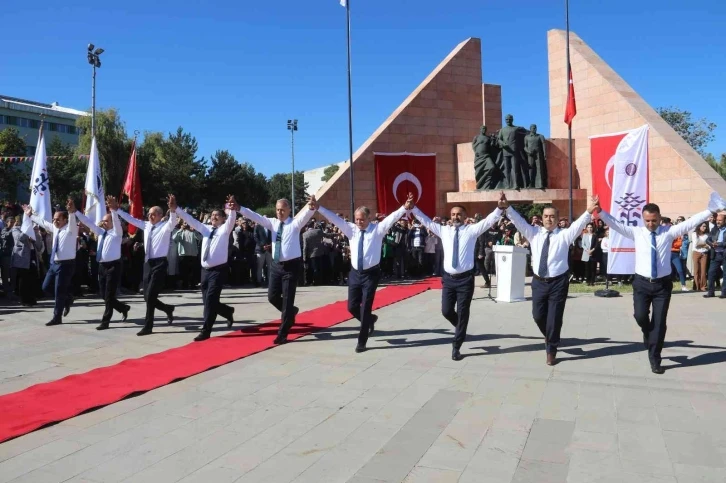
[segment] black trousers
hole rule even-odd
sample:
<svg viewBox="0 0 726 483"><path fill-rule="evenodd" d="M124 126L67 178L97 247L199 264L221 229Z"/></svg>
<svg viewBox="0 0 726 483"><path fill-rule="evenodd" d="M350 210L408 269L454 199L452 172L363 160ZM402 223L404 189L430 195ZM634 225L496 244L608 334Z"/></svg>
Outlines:
<svg viewBox="0 0 726 483"><path fill-rule="evenodd" d="M38 278L37 267L34 267L31 263L31 268L25 269L17 268L15 274L15 279L18 285L17 289L17 293L20 297L21 303L29 305L35 305L37 302L36 295L38 283ZM9 285L6 293L11 293Z"/></svg>
<svg viewBox="0 0 726 483"><path fill-rule="evenodd" d="M724 279L721 284L721 294L726 296L726 255L722 254L720 261L718 256L712 258L709 263L708 276L708 293L714 294L717 280L719 275L719 270L722 271Z"/></svg>
<svg viewBox="0 0 726 483"><path fill-rule="evenodd" d="M294 318L296 311L294 304L299 273L301 266L301 257L283 262L272 262L270 269L268 292L268 301L277 309L281 312L281 324L277 335L281 337L286 337L290 329L294 323Z"/></svg>
<svg viewBox="0 0 726 483"><path fill-rule="evenodd" d="M211 333L214 324L218 315L228 319L232 317L232 308L228 305L220 302L220 298L223 287L226 282L228 274L228 268L227 263L210 268L202 268L201 275L201 285L204 307L203 315L204 321L202 333L207 335Z"/></svg>
<svg viewBox="0 0 726 483"><path fill-rule="evenodd" d="M199 270L200 265L197 256L179 256L179 273L183 289L189 289L195 285L194 281L196 281L195 272Z"/></svg>
<svg viewBox="0 0 726 483"><path fill-rule="evenodd" d="M560 336L563 323L563 316L569 288L570 273L566 272L560 276L545 280L537 278L532 278L532 299L533 305L532 309L533 317L539 329L545 338L547 353L556 354L560 340Z"/></svg>
<svg viewBox="0 0 726 483"><path fill-rule="evenodd" d="M673 283L670 276L663 277L652 282L645 278L636 274L633 281L634 316L644 335L647 339L648 353L651 364L661 364L661 352L663 347L667 329L667 316L672 293Z"/></svg>
<svg viewBox="0 0 726 483"><path fill-rule="evenodd" d="M99 263L98 268L99 285L100 293L105 303L105 309L102 318L102 322L109 322L113 314L113 309L121 313L128 310L129 306L117 300L116 296L121 276L121 260Z"/></svg>
<svg viewBox="0 0 726 483"><path fill-rule="evenodd" d="M348 280L348 310L355 318L361 322L361 328L359 333L358 342L358 346L365 346L367 342L372 322L372 307L381 274L380 266L376 266L364 271L360 271L351 269Z"/></svg>
<svg viewBox="0 0 726 483"><path fill-rule="evenodd" d="M42 285L42 289L45 293L52 294L55 299L53 320L58 321L62 321L62 316L64 309L72 304L73 298L73 294L71 288L71 284L75 270L77 260L73 259L51 264Z"/></svg>
<svg viewBox="0 0 726 483"><path fill-rule="evenodd" d="M453 344L454 348L460 349L466 337L467 330L470 312L470 305L473 297L474 289L474 271L472 270L463 274L455 275L451 275L444 271L442 278L443 285L442 292L442 314L455 328L455 334Z"/></svg>
<svg viewBox="0 0 726 483"><path fill-rule="evenodd" d="M159 295L164 287L168 266L167 258L163 257L161 258L149 259L144 265L144 276L143 280L144 286L144 299L146 302L145 329L152 329L154 324L154 317L155 309L159 309L167 314L173 310L173 307L162 302L158 299Z"/></svg>
<svg viewBox="0 0 726 483"><path fill-rule="evenodd" d="M482 258L481 259L477 258L476 263L479 270L487 286L491 284L491 279L486 266L485 260L486 259Z"/></svg>

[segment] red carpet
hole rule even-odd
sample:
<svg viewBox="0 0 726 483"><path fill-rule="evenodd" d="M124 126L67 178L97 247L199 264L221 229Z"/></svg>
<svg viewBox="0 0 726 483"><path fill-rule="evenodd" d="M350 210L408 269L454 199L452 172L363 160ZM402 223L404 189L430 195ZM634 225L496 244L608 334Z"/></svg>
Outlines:
<svg viewBox="0 0 726 483"><path fill-rule="evenodd" d="M112 366L95 369L82 374L68 376L59 380L35 385L18 392L0 396L0 442L28 433L44 426L71 418L91 409L114 403L134 393L145 392L231 362L273 347L273 343L280 321L278 320L207 340L202 343L195 343L134 359L126 360ZM318 330L330 327L351 319L347 309L347 301L341 301L309 311L298 314L295 325L290 332L289 340L302 337ZM440 288L440 280L428 279L411 285L397 285L384 288L377 292L373 310L393 304L431 289Z"/></svg>

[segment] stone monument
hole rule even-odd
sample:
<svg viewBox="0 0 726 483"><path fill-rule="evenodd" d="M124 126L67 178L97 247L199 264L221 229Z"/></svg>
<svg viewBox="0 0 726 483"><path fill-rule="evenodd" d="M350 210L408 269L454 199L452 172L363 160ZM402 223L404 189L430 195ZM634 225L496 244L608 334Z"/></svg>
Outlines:
<svg viewBox="0 0 726 483"><path fill-rule="evenodd" d="M530 127L530 132L525 136L524 145L524 150L527 156L529 172L529 187L537 189L547 189L547 183L546 155L545 138L541 134L537 134L537 126L533 123Z"/></svg>
<svg viewBox="0 0 726 483"><path fill-rule="evenodd" d="M487 135L487 126L482 126L479 134L472 140L472 146L475 156L474 165L476 184L476 189L490 190L495 189L501 180L501 172L496 164L497 154L498 149L495 141L491 136Z"/></svg>
<svg viewBox="0 0 726 483"><path fill-rule="evenodd" d="M522 128L513 125L513 115L507 114L505 118L506 125L500 130L497 139L498 146L502 149L500 154L501 160L499 166L503 174L503 178L500 188L507 189L519 189L526 188L529 184L529 171L524 169L524 156L523 148L526 131Z"/></svg>

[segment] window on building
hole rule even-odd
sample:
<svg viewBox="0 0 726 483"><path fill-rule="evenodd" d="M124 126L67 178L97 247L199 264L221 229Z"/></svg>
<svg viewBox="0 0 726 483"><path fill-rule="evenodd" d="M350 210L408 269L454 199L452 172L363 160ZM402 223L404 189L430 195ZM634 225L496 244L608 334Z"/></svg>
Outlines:
<svg viewBox="0 0 726 483"><path fill-rule="evenodd" d="M31 128L38 129L40 126L40 121L31 119L30 121L29 119L29 127Z"/></svg>
<svg viewBox="0 0 726 483"><path fill-rule="evenodd" d="M59 130L58 128L58 124L56 123L48 123L48 130L51 131L57 132Z"/></svg>
<svg viewBox="0 0 726 483"><path fill-rule="evenodd" d="M0 115L0 124L5 124L5 117L4 115Z"/></svg>
<svg viewBox="0 0 726 483"><path fill-rule="evenodd" d="M19 124L18 118L14 116L5 116L5 124L16 126Z"/></svg>
<svg viewBox="0 0 726 483"><path fill-rule="evenodd" d="M72 134L77 135L78 133L78 128L75 126L68 126L69 130L69 133Z"/></svg>

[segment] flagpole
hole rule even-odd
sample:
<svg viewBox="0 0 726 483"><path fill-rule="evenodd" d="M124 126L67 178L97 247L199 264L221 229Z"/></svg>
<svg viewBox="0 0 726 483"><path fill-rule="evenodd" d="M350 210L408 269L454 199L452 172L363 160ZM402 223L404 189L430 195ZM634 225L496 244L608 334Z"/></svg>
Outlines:
<svg viewBox="0 0 726 483"><path fill-rule="evenodd" d="M353 219L355 215L354 184L353 151L353 136L352 113L352 92L351 69L351 23L350 8L351 0L346 0L347 32L347 66L348 98L349 136L349 160L350 182L350 193L351 219Z"/></svg>
<svg viewBox="0 0 726 483"><path fill-rule="evenodd" d="M569 213L569 223L571 224L573 220L573 174L572 145L572 135L571 120L568 124L568 159L569 199L568 203ZM571 73L570 52L569 20L569 0L565 0L566 12L566 44L567 80L567 92L569 93Z"/></svg>

